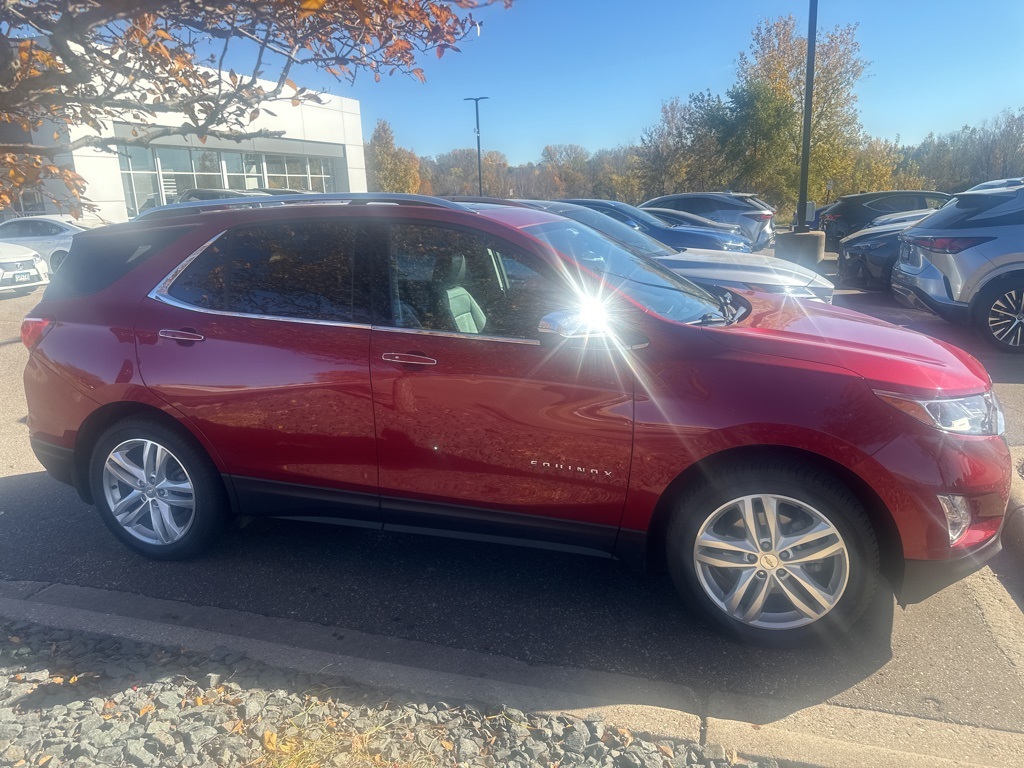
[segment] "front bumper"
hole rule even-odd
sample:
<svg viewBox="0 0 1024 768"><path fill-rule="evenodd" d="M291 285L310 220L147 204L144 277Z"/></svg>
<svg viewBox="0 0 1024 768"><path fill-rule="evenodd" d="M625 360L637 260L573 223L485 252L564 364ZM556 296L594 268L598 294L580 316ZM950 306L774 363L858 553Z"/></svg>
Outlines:
<svg viewBox="0 0 1024 768"><path fill-rule="evenodd" d="M952 323L959 324L970 324L970 305L954 301L949 298L941 272L933 265L929 264L920 273L912 274L903 271L898 262L893 270L891 285L893 294L897 301L907 307L929 311Z"/></svg>
<svg viewBox="0 0 1024 768"><path fill-rule="evenodd" d="M1001 529L996 535L973 550L954 560L904 560L902 584L894 585L896 596L901 606L918 603L924 600L981 568L1002 549L1001 535L1006 526L1007 521L1012 513L1008 513Z"/></svg>

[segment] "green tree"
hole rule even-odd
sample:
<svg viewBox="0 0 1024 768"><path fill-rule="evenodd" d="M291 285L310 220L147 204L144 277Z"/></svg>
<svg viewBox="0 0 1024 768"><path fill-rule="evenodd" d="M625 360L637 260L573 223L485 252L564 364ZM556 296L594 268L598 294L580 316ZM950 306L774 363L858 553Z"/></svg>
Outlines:
<svg viewBox="0 0 1024 768"><path fill-rule="evenodd" d="M416 193L420 187L420 160L412 151L396 146L392 129L387 121L379 119L370 140L365 147L367 168L368 186L371 191L385 192Z"/></svg>

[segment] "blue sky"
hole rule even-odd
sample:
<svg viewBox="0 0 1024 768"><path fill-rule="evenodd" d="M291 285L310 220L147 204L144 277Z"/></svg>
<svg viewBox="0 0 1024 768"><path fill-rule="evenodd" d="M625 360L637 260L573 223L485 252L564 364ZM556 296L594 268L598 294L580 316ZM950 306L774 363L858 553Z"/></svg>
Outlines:
<svg viewBox="0 0 1024 768"><path fill-rule="evenodd" d="M461 53L422 58L427 84L397 74L376 84L362 72L353 86L335 83L317 72L302 72L301 83L360 100L366 139L379 117L390 121L398 143L426 156L475 145L472 103L461 100L467 96L490 96L481 106L483 147L503 151L513 164L538 160L545 143L578 143L592 150L638 140L643 128L658 121L661 101L705 89L722 94L734 81L736 56L749 46L751 30L760 19L793 13L806 30L808 0L637 0L613 3L606 0L518 0L511 9L485 8L474 14L485 22L482 34L465 40ZM873 135L915 143L931 131L944 132L991 118L1004 109L1024 107L1024 67L1020 54L1024 33L1024 0L819 0L819 33L838 24L859 23L858 39L870 67L858 90L863 127Z"/></svg>

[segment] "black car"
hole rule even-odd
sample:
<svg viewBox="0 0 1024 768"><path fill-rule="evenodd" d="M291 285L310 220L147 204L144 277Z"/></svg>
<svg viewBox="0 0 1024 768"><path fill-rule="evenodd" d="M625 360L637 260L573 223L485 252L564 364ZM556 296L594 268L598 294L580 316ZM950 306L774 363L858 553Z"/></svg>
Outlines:
<svg viewBox="0 0 1024 768"><path fill-rule="evenodd" d="M693 248L747 252L752 250L750 241L743 236L715 230L691 226L672 226L643 210L621 202L595 199L569 199L563 201L590 208L618 220L674 249Z"/></svg>
<svg viewBox="0 0 1024 768"><path fill-rule="evenodd" d="M899 222L894 224L866 228L844 238L839 244L838 275L841 282L849 287L889 290L893 268L899 256L900 243L899 234L913 222Z"/></svg>
<svg viewBox="0 0 1024 768"><path fill-rule="evenodd" d="M937 209L943 206L952 196L934 191L908 190L910 191L890 191L863 193L843 196L826 211L821 214L819 226L825 233L827 244L834 246L841 240L863 228L873 219L886 214L930 208Z"/></svg>

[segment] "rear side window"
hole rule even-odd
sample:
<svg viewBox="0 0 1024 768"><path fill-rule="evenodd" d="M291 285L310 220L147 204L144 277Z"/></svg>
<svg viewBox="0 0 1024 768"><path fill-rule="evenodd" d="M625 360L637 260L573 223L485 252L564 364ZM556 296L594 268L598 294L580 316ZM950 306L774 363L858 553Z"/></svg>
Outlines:
<svg viewBox="0 0 1024 768"><path fill-rule="evenodd" d="M978 227L1024 225L1024 208L1021 204L1021 200L999 195L974 194L955 198L949 203L923 219L914 230L919 231L927 230L966 229ZM994 212L995 209L1012 201L1011 209L1004 212Z"/></svg>
<svg viewBox="0 0 1024 768"><path fill-rule="evenodd" d="M355 256L359 231L356 225L342 222L306 221L241 227L224 235L195 259L168 289L169 295L189 305L218 312L334 322L370 323L368 286L361 286L356 278Z"/></svg>
<svg viewBox="0 0 1024 768"><path fill-rule="evenodd" d="M709 212L713 209L709 201L704 198L687 197L671 199L659 203L660 207L670 208L676 210L698 214L703 214Z"/></svg>
<svg viewBox="0 0 1024 768"><path fill-rule="evenodd" d="M901 195L891 195L880 198L870 203L865 204L865 207L881 213L891 213L915 210L921 207L922 201L918 195L910 194L903 194Z"/></svg>
<svg viewBox="0 0 1024 768"><path fill-rule="evenodd" d="M101 229L74 237L68 256L52 278L43 295L43 299L64 299L95 293L108 287L160 252L194 228L178 226L155 229L123 229L111 231Z"/></svg>

